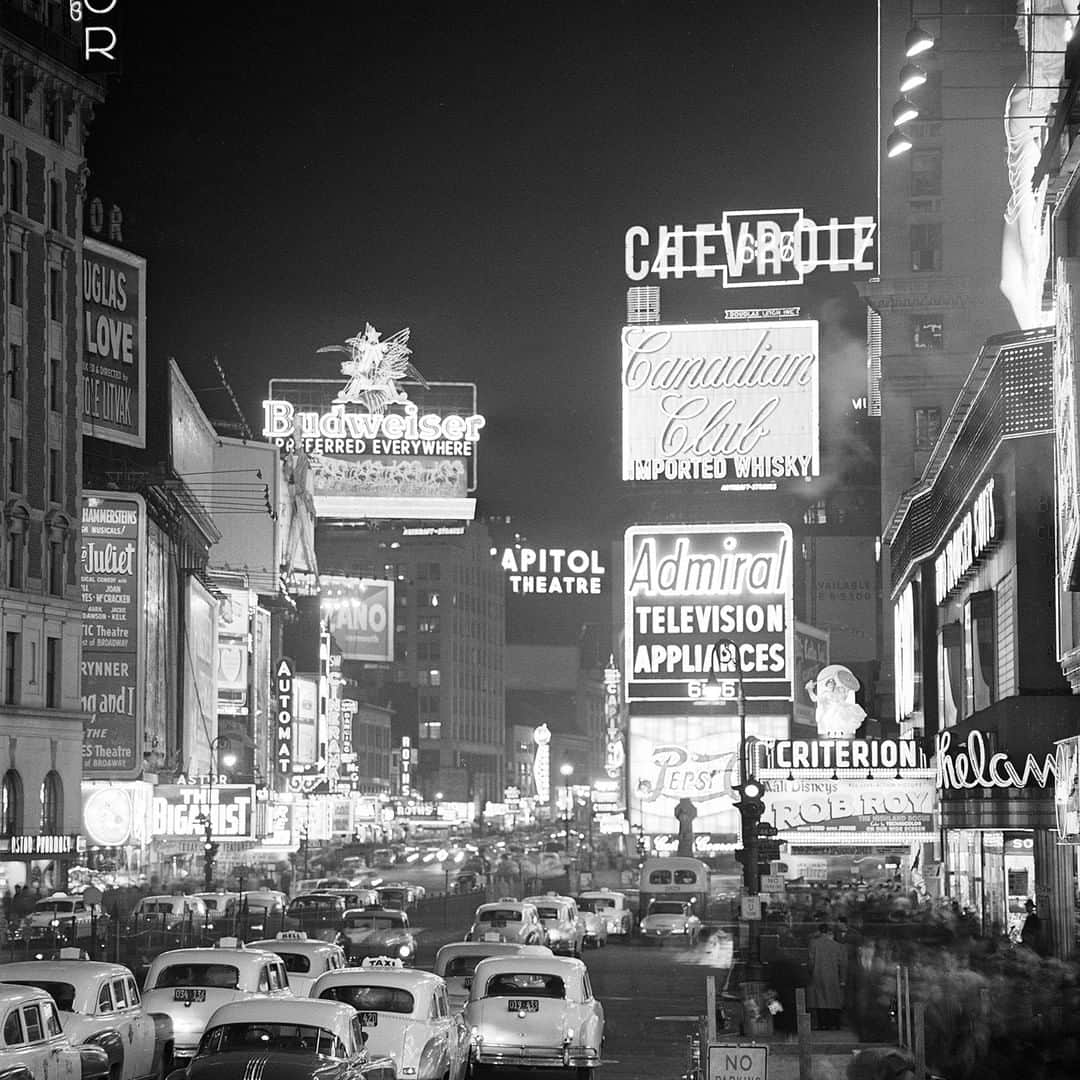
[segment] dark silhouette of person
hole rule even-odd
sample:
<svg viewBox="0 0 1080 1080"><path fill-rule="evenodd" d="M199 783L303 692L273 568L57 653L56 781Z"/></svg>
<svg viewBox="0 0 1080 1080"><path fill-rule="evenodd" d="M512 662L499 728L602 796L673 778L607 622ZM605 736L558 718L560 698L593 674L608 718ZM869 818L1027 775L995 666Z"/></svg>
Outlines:
<svg viewBox="0 0 1080 1080"><path fill-rule="evenodd" d="M674 815L679 824L678 844L677 855L683 857L689 857L693 855L693 845L694 839L693 822L697 815L696 807L689 798L681 798L674 811Z"/></svg>
<svg viewBox="0 0 1080 1080"><path fill-rule="evenodd" d="M1041 954L1043 947L1043 921L1036 911L1034 902L1030 898L1025 901L1025 910L1027 914L1021 932L1021 943L1036 952Z"/></svg>

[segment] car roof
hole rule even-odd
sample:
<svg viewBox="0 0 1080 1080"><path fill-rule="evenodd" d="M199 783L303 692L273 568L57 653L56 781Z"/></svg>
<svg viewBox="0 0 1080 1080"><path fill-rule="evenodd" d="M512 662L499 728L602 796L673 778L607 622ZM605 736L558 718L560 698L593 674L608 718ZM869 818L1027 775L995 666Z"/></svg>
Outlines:
<svg viewBox="0 0 1080 1080"><path fill-rule="evenodd" d="M339 1026L349 1026L357 1011L350 1005L340 1002L307 998L278 999L262 997L241 1000L220 1006L211 1017L206 1029L226 1023L261 1021L295 1023L315 1023L329 1029Z"/></svg>
<svg viewBox="0 0 1080 1080"><path fill-rule="evenodd" d="M335 943L317 939L305 939L286 938L282 939L265 939L249 942L247 948L277 953L284 952L321 954L341 951L341 947Z"/></svg>
<svg viewBox="0 0 1080 1080"><path fill-rule="evenodd" d="M0 1009L29 1000L37 1000L45 998L51 1001L51 996L44 991L37 988L18 984L0 984Z"/></svg>
<svg viewBox="0 0 1080 1080"><path fill-rule="evenodd" d="M508 956L482 959L477 966L477 976L486 975L501 972L518 972L524 968L532 972L556 974L583 973L587 970L583 961L567 957L549 956L534 954L520 954Z"/></svg>
<svg viewBox="0 0 1080 1080"><path fill-rule="evenodd" d="M59 960L50 961L23 961L0 964L0 980L19 981L18 977L30 978L34 981L69 981L73 983L105 977L114 978L133 975L130 969L123 965L105 962L73 959L69 960Z"/></svg>
<svg viewBox="0 0 1080 1080"><path fill-rule="evenodd" d="M331 985L369 984L424 988L430 990L445 982L443 978L431 972L410 968L366 967L361 966L341 969L320 975L312 989L313 995L315 989Z"/></svg>
<svg viewBox="0 0 1080 1080"><path fill-rule="evenodd" d="M182 902L185 900L200 898L195 894L155 894L140 897L137 903L156 902L160 902L164 901L171 902Z"/></svg>
<svg viewBox="0 0 1080 1080"><path fill-rule="evenodd" d="M280 957L268 950L247 948L241 949L209 947L195 947L167 951L159 954L151 961L151 967L160 968L169 963L230 963L240 966L249 967L257 963L271 960L278 961Z"/></svg>
<svg viewBox="0 0 1080 1080"><path fill-rule="evenodd" d="M626 899L625 894L619 891L604 888L595 890L586 890L579 893L579 898L591 899L610 898L618 897Z"/></svg>
<svg viewBox="0 0 1080 1080"><path fill-rule="evenodd" d="M314 898L324 900L338 900L342 898L339 892L331 892L324 890L313 890L311 891L306 891L295 896L291 902L295 903L298 900ZM345 891L356 891L354 890L342 890Z"/></svg>
<svg viewBox="0 0 1080 1080"><path fill-rule="evenodd" d="M396 920L401 920L407 917L407 913L398 909L392 909L376 907L365 907L361 908L350 908L346 910L345 915L366 915L376 917L382 917L386 916L391 917Z"/></svg>
<svg viewBox="0 0 1080 1080"><path fill-rule="evenodd" d="M478 906L477 911L495 908L512 908L534 907L535 903L531 900L518 900L489 901Z"/></svg>

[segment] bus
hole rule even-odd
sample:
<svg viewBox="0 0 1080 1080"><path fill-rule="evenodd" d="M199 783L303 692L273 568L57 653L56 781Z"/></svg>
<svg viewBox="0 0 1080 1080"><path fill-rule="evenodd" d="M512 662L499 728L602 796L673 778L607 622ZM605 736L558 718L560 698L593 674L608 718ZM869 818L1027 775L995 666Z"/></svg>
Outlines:
<svg viewBox="0 0 1080 1080"><path fill-rule="evenodd" d="M639 910L642 918L646 915L652 903L657 900L677 900L693 904L694 913L704 920L710 895L709 870L704 862L696 858L675 856L646 858L642 866L639 890Z"/></svg>

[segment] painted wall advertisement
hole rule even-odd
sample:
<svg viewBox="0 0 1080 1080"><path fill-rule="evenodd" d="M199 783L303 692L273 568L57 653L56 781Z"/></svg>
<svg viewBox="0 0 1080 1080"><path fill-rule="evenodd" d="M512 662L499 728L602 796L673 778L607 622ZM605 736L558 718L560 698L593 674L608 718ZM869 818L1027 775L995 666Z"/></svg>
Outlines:
<svg viewBox="0 0 1080 1080"><path fill-rule="evenodd" d="M628 702L699 701L714 692L732 702L737 700L740 674L745 697L788 702L792 698L793 654L792 532L786 524L753 524L632 526L625 533L625 665ZM725 638L736 650L719 650L716 643Z"/></svg>
<svg viewBox="0 0 1080 1080"><path fill-rule="evenodd" d="M343 659L373 662L392 662L394 657L393 611L395 582L388 580L375 580L333 575L320 575L321 609L335 643Z"/></svg>
<svg viewBox="0 0 1080 1080"><path fill-rule="evenodd" d="M812 539L812 569L808 575L809 604L806 609L813 624L829 632L831 653L849 664L877 659L876 630L878 618L878 572L874 538L865 536L819 536Z"/></svg>
<svg viewBox="0 0 1080 1080"><path fill-rule="evenodd" d="M83 352L83 431L85 435L117 443L144 448L146 444L146 259L87 237L83 243L82 288L84 315Z"/></svg>
<svg viewBox="0 0 1080 1080"><path fill-rule="evenodd" d="M145 586L146 536L146 505L139 495L88 491L83 495L80 561L82 600L86 608L83 627L81 671L81 699L83 711L89 715L84 725L83 768L86 779L115 779L137 775L142 767L142 746L144 686L145 679L142 613Z"/></svg>
<svg viewBox="0 0 1080 1080"><path fill-rule="evenodd" d="M631 325L622 330L622 479L637 481L707 480L724 482L730 488L775 490L777 483L819 476L819 354L817 321L784 321L689 325Z"/></svg>

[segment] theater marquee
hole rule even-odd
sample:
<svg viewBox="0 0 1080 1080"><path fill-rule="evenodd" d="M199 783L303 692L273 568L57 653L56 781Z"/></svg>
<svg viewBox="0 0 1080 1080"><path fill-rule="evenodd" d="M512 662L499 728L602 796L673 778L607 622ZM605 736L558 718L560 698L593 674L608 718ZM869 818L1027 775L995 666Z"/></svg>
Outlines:
<svg viewBox="0 0 1080 1080"><path fill-rule="evenodd" d="M817 321L788 321L661 326L636 324L622 330L622 479L629 481L716 481L734 489L774 489L782 482L802 481L819 475L819 357Z"/></svg>

